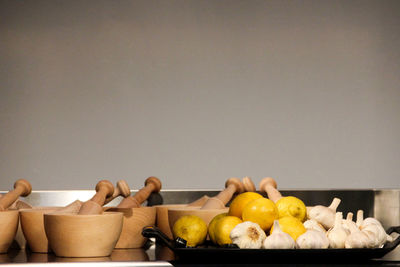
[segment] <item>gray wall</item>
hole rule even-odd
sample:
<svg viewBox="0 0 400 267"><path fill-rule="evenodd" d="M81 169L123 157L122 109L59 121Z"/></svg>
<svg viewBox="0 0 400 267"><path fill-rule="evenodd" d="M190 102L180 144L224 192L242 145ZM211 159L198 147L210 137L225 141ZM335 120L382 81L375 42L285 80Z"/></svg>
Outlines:
<svg viewBox="0 0 400 267"><path fill-rule="evenodd" d="M0 0L0 190L9 190L17 178L29 179L35 189L91 189L99 179L107 178L114 182L123 178L135 189L141 187L145 178L152 175L161 177L165 189L221 189L227 178L249 176L258 183L263 176L276 177L280 188L399 188L400 167L400 1L169 1L30 1Z"/></svg>

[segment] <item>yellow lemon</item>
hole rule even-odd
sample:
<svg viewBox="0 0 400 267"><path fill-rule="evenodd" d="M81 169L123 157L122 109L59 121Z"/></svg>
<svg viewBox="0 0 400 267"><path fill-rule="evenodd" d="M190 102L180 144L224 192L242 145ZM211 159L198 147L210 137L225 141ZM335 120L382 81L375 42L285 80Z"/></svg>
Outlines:
<svg viewBox="0 0 400 267"><path fill-rule="evenodd" d="M280 199L275 203L278 209L280 218L283 217L290 216L294 217L298 219L302 222L304 222L306 218L306 207L303 201L300 200L300 199L293 196L286 196L288 197L283 197Z"/></svg>
<svg viewBox="0 0 400 267"><path fill-rule="evenodd" d="M262 197L248 202L244 208L242 213L242 217L243 221L250 221L259 224L261 228L265 231L270 229L274 221L274 220L278 219L278 210L274 202L269 199Z"/></svg>
<svg viewBox="0 0 400 267"><path fill-rule="evenodd" d="M246 192L240 194L234 198L229 207L229 212L228 212L230 216L235 216L241 218L242 218L242 212L246 204L255 199L261 198L264 197L260 194L255 192Z"/></svg>
<svg viewBox="0 0 400 267"><path fill-rule="evenodd" d="M208 233L210 240L214 243L216 243L215 236L215 227L216 223L219 219L228 215L228 213L223 213L216 215L210 222L208 226Z"/></svg>
<svg viewBox="0 0 400 267"><path fill-rule="evenodd" d="M197 216L193 215L186 215L181 217L174 223L173 228L173 234L174 238L180 237L186 240L188 246L194 247L201 244L205 241L207 234L207 225L204 220Z"/></svg>
<svg viewBox="0 0 400 267"><path fill-rule="evenodd" d="M230 233L234 227L240 223L242 223L242 220L235 216L229 216L229 215L221 218L216 221L214 232L215 234L215 240L217 244L221 246L226 244L230 244L233 242L230 238Z"/></svg>
<svg viewBox="0 0 400 267"><path fill-rule="evenodd" d="M301 235L306 232L306 229L303 224L300 220L294 217L290 216L285 216L287 217L283 217L278 220L280 228L282 231L288 234L295 240ZM274 232L273 231L273 228L272 226L270 233Z"/></svg>

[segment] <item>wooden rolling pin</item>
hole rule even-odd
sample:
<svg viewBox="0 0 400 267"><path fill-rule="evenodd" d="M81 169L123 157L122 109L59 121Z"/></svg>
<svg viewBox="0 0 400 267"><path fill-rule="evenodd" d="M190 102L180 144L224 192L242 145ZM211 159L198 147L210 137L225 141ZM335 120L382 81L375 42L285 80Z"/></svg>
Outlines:
<svg viewBox="0 0 400 267"><path fill-rule="evenodd" d="M265 177L267 178L263 178L260 182L260 191L264 193L267 193L269 199L273 201L274 202L278 201L282 197L281 193L277 190L277 185L276 181L273 178L269 177Z"/></svg>
<svg viewBox="0 0 400 267"><path fill-rule="evenodd" d="M106 199L104 203L105 204L109 203L110 202L114 199L119 196L123 196L124 198L129 196L131 192L130 193L130 188L126 181L124 180L120 180L117 182L117 186L114 188L114 192L112 196L107 198Z"/></svg>
<svg viewBox="0 0 400 267"><path fill-rule="evenodd" d="M256 189L255 185L250 177L246 176L247 177L242 178L242 182L244 186L244 190L247 192L255 192L256 190Z"/></svg>
<svg viewBox="0 0 400 267"><path fill-rule="evenodd" d="M112 183L106 180L102 180L96 184L96 194L89 200L83 203L78 213L78 214L82 215L93 214L101 214L103 211L103 206L105 201L107 197L111 197L113 195L114 191L114 187Z"/></svg>
<svg viewBox="0 0 400 267"><path fill-rule="evenodd" d="M151 193L156 193L160 191L162 186L161 181L156 177L150 177L145 180L145 187L144 187L137 192L134 196L129 196L123 199L117 207L118 208L131 208L140 207L143 202L148 198Z"/></svg>
<svg viewBox="0 0 400 267"><path fill-rule="evenodd" d="M218 195L207 200L207 202L200 208L203 209L220 209L225 208L225 206L229 201L235 193L240 193L244 192L244 186L240 179L236 178L230 178L226 181L225 185L225 189L218 194Z"/></svg>
<svg viewBox="0 0 400 267"><path fill-rule="evenodd" d="M0 200L0 211L3 211L9 208L9 206L15 202L20 196L24 197L29 195L30 194L32 190L32 186L31 185L27 180L23 179L18 179L14 184L14 190L9 191L7 194L3 195L3 196Z"/></svg>

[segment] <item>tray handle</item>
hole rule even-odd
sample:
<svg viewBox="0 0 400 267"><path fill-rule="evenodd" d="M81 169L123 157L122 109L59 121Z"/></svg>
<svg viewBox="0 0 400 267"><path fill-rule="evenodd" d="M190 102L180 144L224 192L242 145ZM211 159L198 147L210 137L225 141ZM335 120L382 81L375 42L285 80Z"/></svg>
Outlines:
<svg viewBox="0 0 400 267"><path fill-rule="evenodd" d="M390 248L391 250L397 247L400 243L400 235L397 238L391 242L386 244L384 247L386 248ZM388 233L387 234L397 233L400 234L400 230L400 226L395 226L388 228L386 232Z"/></svg>
<svg viewBox="0 0 400 267"><path fill-rule="evenodd" d="M160 241L165 245L172 250L174 250L175 246L174 245L174 241L172 240L161 231L158 227L152 226L147 226L142 229L142 236L149 238L153 237Z"/></svg>

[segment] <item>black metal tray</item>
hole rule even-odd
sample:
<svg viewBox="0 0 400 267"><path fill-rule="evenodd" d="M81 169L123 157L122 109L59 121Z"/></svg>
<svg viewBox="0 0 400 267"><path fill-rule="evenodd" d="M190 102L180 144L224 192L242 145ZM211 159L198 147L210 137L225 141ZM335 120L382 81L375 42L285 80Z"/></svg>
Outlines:
<svg viewBox="0 0 400 267"><path fill-rule="evenodd" d="M142 236L156 238L157 242L168 247L174 252L176 261L187 262L205 263L209 262L234 263L271 263L294 262L298 263L315 262L342 262L344 263L369 261L373 259L379 259L397 247L400 242L400 235L394 241L387 243L381 248L344 249L251 249L241 249L236 246L218 247L214 246L211 242L207 242L203 245L198 247L186 247L184 240L172 240L169 238L156 227L145 227L142 232ZM400 225L395 227L391 227L387 230L387 234L396 233L400 234Z"/></svg>

